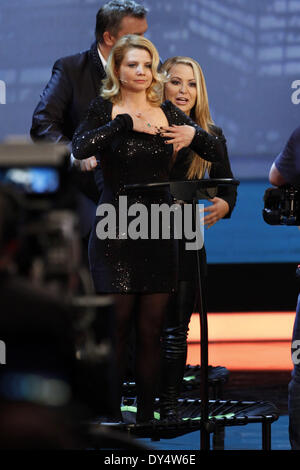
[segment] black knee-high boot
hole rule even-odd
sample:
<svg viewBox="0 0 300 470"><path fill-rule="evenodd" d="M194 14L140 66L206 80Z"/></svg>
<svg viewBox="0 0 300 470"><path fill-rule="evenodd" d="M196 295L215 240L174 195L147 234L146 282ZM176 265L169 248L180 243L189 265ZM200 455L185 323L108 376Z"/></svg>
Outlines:
<svg viewBox="0 0 300 470"><path fill-rule="evenodd" d="M162 350L163 354L161 378L160 409L161 419L169 418L167 419L178 418L177 407L177 401L180 394L185 368L187 351L187 329L181 326L165 328L162 339Z"/></svg>

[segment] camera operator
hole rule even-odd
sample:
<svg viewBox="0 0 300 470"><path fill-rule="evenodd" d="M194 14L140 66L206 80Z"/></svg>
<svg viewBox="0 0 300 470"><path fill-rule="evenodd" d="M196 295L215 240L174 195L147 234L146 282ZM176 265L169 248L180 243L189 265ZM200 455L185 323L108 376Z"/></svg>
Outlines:
<svg viewBox="0 0 300 470"><path fill-rule="evenodd" d="M270 183L276 186L281 186L286 184L290 184L296 187L300 187L300 127L297 127L292 133L287 142L282 152L277 157L270 168L269 179ZM289 434L291 446L293 450L300 450L300 364L294 363L294 368L292 374L292 378L289 384L288 396L289 416ZM293 331L292 346L296 340L300 341L300 295L299 293L296 310L296 314Z"/></svg>

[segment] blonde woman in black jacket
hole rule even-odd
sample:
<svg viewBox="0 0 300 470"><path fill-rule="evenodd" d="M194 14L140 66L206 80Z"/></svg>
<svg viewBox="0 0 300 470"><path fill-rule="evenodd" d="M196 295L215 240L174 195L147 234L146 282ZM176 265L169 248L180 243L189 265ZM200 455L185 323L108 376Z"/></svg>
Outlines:
<svg viewBox="0 0 300 470"><path fill-rule="evenodd" d="M226 143L222 130L214 124L210 114L206 86L204 76L200 66L196 61L188 57L177 56L167 60L162 66L161 71L165 71L168 75L168 80L165 85L164 90L165 99L169 100L188 115L191 119L210 134L221 137L223 145L218 147L219 156L212 163L201 158L188 148L184 148L174 154L174 162L170 176L173 180L196 179L204 178L207 173L210 178L233 178L227 152ZM170 419L178 417L177 410L177 402L184 375L187 353L187 341L188 327L192 313L197 311L197 269L195 251L185 251L184 239L179 242L179 279L177 292L170 299L168 306L167 318L163 334L163 355L161 397L161 417ZM211 199L211 205L205 209L204 225L211 227L220 219L230 217L236 201L236 190L234 186L224 186L219 189L218 196ZM205 248L203 247L200 252L203 289L205 289L205 282L207 266Z"/></svg>

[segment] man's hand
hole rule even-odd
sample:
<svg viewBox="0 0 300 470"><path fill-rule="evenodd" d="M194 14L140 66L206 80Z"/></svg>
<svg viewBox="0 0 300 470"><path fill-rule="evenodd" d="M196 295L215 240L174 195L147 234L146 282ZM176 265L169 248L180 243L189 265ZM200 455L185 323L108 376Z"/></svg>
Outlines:
<svg viewBox="0 0 300 470"><path fill-rule="evenodd" d="M217 221L224 217L229 211L229 207L228 203L224 200L220 198L216 197L213 198L208 200L213 204L208 207L205 208L203 212L207 212L209 214L204 217L203 222L205 226L206 224L207 228L209 228L214 225Z"/></svg>
<svg viewBox="0 0 300 470"><path fill-rule="evenodd" d="M94 170L97 166L97 161L95 156L93 156L82 160L76 159L74 159L73 166L74 164L76 168L83 172L90 171Z"/></svg>

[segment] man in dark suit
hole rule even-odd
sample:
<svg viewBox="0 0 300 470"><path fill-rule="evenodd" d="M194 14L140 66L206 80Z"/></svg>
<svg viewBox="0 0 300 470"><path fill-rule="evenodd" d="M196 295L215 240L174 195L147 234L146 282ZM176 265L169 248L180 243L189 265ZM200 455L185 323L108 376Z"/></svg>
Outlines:
<svg viewBox="0 0 300 470"><path fill-rule="evenodd" d="M130 0L111 0L100 8L97 14L95 32L96 40L89 50L57 60L53 67L51 78L42 93L41 98L34 112L30 134L32 139L36 142L47 141L66 144L71 149L71 143L74 132L84 115L91 101L99 95L102 80L105 76L105 67L110 51L119 38L127 34L135 34L142 35L147 31L146 8ZM79 189L81 190L80 205L81 232L83 237L87 237L91 228L95 213L95 204L99 199L99 192L96 187L94 179L93 172L88 171L97 165L94 156L84 160L72 160L73 167L85 172L75 175Z"/></svg>

